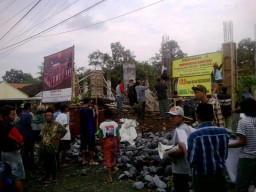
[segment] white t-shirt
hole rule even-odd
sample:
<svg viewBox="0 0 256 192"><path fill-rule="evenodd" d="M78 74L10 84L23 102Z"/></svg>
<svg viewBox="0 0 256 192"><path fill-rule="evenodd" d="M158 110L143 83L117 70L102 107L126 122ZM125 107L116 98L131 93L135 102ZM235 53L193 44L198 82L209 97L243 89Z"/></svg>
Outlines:
<svg viewBox="0 0 256 192"><path fill-rule="evenodd" d="M117 128L118 128L118 124L114 121L105 121L101 123L99 127L100 127L99 134L101 138L104 138L113 136L117 136L117 132L119 135Z"/></svg>
<svg viewBox="0 0 256 192"><path fill-rule="evenodd" d="M56 121L63 126L66 124L66 127L65 127L67 131L67 132L64 137L60 140L71 140L71 136L69 126L69 117L66 113L62 113L58 115L55 121Z"/></svg>

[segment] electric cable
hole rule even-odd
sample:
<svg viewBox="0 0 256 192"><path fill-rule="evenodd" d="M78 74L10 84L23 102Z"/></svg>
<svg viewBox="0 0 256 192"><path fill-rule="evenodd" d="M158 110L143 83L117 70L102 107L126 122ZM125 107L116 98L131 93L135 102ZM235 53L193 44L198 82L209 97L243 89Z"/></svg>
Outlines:
<svg viewBox="0 0 256 192"><path fill-rule="evenodd" d="M5 51L0 53L0 55L4 54L5 55L0 58L0 60L1 60L10 54L16 49L24 44L25 44L31 41L32 40L34 39L31 39L21 44L11 48ZM80 0L77 0L75 1L62 9L57 11L57 9L55 13L54 12L51 16L50 16L44 20L40 23L38 25L44 22L51 17L54 16L60 13L71 6L78 2ZM37 25L33 27L33 28L37 26ZM36 36L35 38L37 38ZM6 52L10 52L8 53ZM6 53L7 53L6 55L5 52ZM57 12L57 14L56 13Z"/></svg>
<svg viewBox="0 0 256 192"><path fill-rule="evenodd" d="M14 26L9 29L0 39L1 40L14 28L29 14L40 2L42 0L38 0L38 1L25 15L15 24L14 25Z"/></svg>
<svg viewBox="0 0 256 192"><path fill-rule="evenodd" d="M30 21L30 22L26 24L23 28L18 30L18 32L21 34L18 34L11 39L6 42L1 46L6 46L6 45L19 37L21 38L27 36L32 35L35 30L27 33L28 30L27 29L32 27L34 25L41 21L48 13L50 13L53 8L57 5L59 1L52 1L51 5L50 2L52 0L48 0L45 5L41 5L44 7L38 11L35 17L34 15L32 19L28 18Z"/></svg>
<svg viewBox="0 0 256 192"><path fill-rule="evenodd" d="M141 10L154 5L163 1L165 0L161 0L159 1L158 1L148 5L134 10L123 14L115 17L113 17L109 19L96 23L95 23L91 25L86 26L72 30L67 31L59 33L46 35L34 37L35 38L42 37L46 37L50 36L59 35L66 33L72 32L78 30L80 30L86 28L92 27L99 24L109 21L125 16ZM11 50L15 49L24 44L34 39L27 39L28 41L21 44L22 45L17 45L17 44L16 42L17 47L16 45L15 47L1 53L0 54L5 53ZM8 49L10 47L12 46L7 47L2 49L0 49L0 51L4 49ZM4 56L5 57L11 53L8 53L8 54ZM1 60L4 57L1 57L0 59Z"/></svg>
<svg viewBox="0 0 256 192"><path fill-rule="evenodd" d="M76 1L70 4L62 9L57 11L56 9L56 12L52 13L52 15L50 15L50 16L46 18L42 21L35 25L25 31L21 34L18 35L11 40L15 39L20 36L24 34L23 33L25 33L30 30L34 28L39 26L40 28L40 25L52 17L57 15L71 6L78 2L80 0L76 0Z"/></svg>
<svg viewBox="0 0 256 192"><path fill-rule="evenodd" d="M4 7L4 8L0 10L0 15L6 11L13 3L15 3L16 0L12 1L9 5L6 6L8 7Z"/></svg>
<svg viewBox="0 0 256 192"><path fill-rule="evenodd" d="M13 16L9 19L1 24L0 27L0 28L9 22L19 14L27 8L32 4L35 2L31 2L30 4L25 7L20 11Z"/></svg>
<svg viewBox="0 0 256 192"><path fill-rule="evenodd" d="M137 9L123 14L115 17L113 17L109 19L102 21L89 25L85 26L75 29L62 32L53 34L46 35L42 35L39 37L45 37L59 35L66 33L67 33L79 30L86 28L93 27L93 26L101 24L109 21L114 20L119 18L133 13L141 10L154 5L163 1L165 0L161 0L159 1L158 1L154 3L148 5Z"/></svg>
<svg viewBox="0 0 256 192"><path fill-rule="evenodd" d="M35 37L52 29L62 24L75 17L83 13L84 12L89 10L97 6L107 0L102 0L93 5L87 8L72 16L52 26L36 34L22 40L6 47L0 49L0 51L7 49L23 42L27 40L31 39Z"/></svg>

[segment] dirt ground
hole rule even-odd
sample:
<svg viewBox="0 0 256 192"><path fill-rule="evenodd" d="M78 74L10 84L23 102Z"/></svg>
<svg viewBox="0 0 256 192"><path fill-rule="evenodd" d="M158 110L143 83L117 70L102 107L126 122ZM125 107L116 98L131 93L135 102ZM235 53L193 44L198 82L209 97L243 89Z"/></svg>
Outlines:
<svg viewBox="0 0 256 192"><path fill-rule="evenodd" d="M53 184L48 184L46 185L41 182L40 179L43 175L42 169L40 167L33 170L27 172L26 179L24 182L24 191L31 192L95 192L101 192L105 191L114 192L126 192L139 191L131 188L134 181L126 179L122 180L117 179L120 174L123 173L123 170L119 170L118 172L114 174L114 183L108 183L106 180L106 171L103 165L95 166L82 166L81 163L76 160L70 160L70 166L65 168L61 168L58 173L58 182ZM172 128L169 124L169 119L161 119L157 113L147 113L144 119L140 123L137 130L143 132L154 131L152 132L161 131L168 131ZM86 171L86 175L82 177L80 173L84 168ZM135 118L130 114L126 114L126 118ZM154 191L157 189L143 189L142 191Z"/></svg>

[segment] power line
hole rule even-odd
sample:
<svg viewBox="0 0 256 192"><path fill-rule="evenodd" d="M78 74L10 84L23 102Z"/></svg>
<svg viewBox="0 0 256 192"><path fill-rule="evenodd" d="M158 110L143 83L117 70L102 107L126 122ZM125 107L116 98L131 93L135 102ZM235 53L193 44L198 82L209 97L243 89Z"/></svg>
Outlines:
<svg viewBox="0 0 256 192"><path fill-rule="evenodd" d="M33 33L36 29L34 31L27 33L26 32L31 30L27 30L27 28L31 28L32 27L43 19L46 15L50 13L51 11L60 1L53 1L51 2L53 3L49 4L51 0L48 0L45 5L42 5L43 8L39 10L36 14L37 15L32 17L34 18L28 18L30 21L21 29L19 29L17 35L12 38L4 44L1 46L5 46L9 44L9 42L11 42L19 37L23 38L24 36L24 39L26 35L29 36L33 34Z"/></svg>
<svg viewBox="0 0 256 192"><path fill-rule="evenodd" d="M7 49L21 43L30 39L32 39L43 33L44 33L60 25L77 16L83 13L84 12L89 10L97 6L107 0L102 0L93 5L87 8L72 16L52 26L36 34L22 40L18 42L8 46L0 49L0 51L3 50Z"/></svg>
<svg viewBox="0 0 256 192"><path fill-rule="evenodd" d="M68 5L62 9L61 10L57 10L49 16L42 21L38 21L40 22L36 24L35 25L30 27L30 28L26 30L14 37L10 40L6 42L7 44L15 39L16 39L24 34L29 31L35 28L36 28L33 32L40 27L40 25L52 17L55 16L71 6L78 2L80 0L77 0L72 3Z"/></svg>
<svg viewBox="0 0 256 192"><path fill-rule="evenodd" d="M10 48L10 47L15 46L12 48L8 50L1 53L0 54L2 54L7 53L7 54L0 58L0 60L9 55L11 52L8 53L6 52L14 50L13 51L17 48L30 41L33 40L33 38L43 37L58 35L71 32L73 31L80 30L86 28L92 27L99 24L116 19L133 13L149 7L161 2L165 0L161 0L156 2L143 7L137 9L123 14L106 20L90 25L86 26L76 29L59 33L55 34L46 35L42 36L35 36L32 38L28 38L22 41L15 44L9 46L2 49L0 49L0 51L6 49ZM19 43L23 43L19 45L18 45Z"/></svg>
<svg viewBox="0 0 256 192"><path fill-rule="evenodd" d="M59 35L66 33L67 33L79 30L86 28L92 27L106 22L117 19L124 16L131 14L135 12L137 12L141 10L149 7L159 3L165 0L162 0L158 1L154 3L148 5L135 10L131 11L115 17L113 17L109 19L102 21L89 25L82 27L71 30L66 31L58 33L46 35L39 36L41 37L45 37Z"/></svg>
<svg viewBox="0 0 256 192"><path fill-rule="evenodd" d="M31 41L32 40L34 39L30 39L30 40L23 42L23 43L9 49L5 51L0 53L0 55L5 54L4 56L3 55L0 59L1 60L13 52L18 48L23 45ZM55 12L50 16L38 24L33 27L32 27L28 30L32 29L38 25L39 25L47 20L53 16L55 16L66 9L78 2L80 0L77 0L72 3L68 5L62 9ZM37 38L36 36L35 38ZM6 54L4 53L8 53Z"/></svg>
<svg viewBox="0 0 256 192"><path fill-rule="evenodd" d="M0 9L0 15L6 11L13 3L15 3L16 0L12 1L9 5L6 5L8 6L2 9L1 11Z"/></svg>
<svg viewBox="0 0 256 192"><path fill-rule="evenodd" d="M0 27L1 27L12 20L14 18L20 13L23 11L32 4L35 2L32 2L24 8L13 16L9 19L0 25Z"/></svg>
<svg viewBox="0 0 256 192"><path fill-rule="evenodd" d="M39 4L41 0L38 0L38 2L24 15L18 22L14 24L14 26L9 29L0 39L1 40L14 28L19 24L17 23L20 23L33 9Z"/></svg>

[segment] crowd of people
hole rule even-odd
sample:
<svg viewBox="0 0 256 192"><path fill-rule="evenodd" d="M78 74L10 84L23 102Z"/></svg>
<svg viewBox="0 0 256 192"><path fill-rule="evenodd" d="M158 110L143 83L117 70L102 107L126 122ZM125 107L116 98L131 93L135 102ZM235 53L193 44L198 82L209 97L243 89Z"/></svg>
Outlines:
<svg viewBox="0 0 256 192"><path fill-rule="evenodd" d="M199 102L195 110L196 121L190 125L186 124L186 117L182 106L174 106L170 108L167 95L167 87L164 79L158 78L155 87L159 104L159 115L163 118L170 118L170 124L176 127L172 141L175 147L164 155L171 157L174 187L174 192L188 192L190 175L192 175L192 186L194 192L205 192L228 191L226 176L226 164L229 148L241 147L237 171L236 192L246 192L252 183L256 184L256 101L252 98L246 98L240 104L240 109L246 116L239 121L235 134L239 137L235 142L229 143L231 128L231 110L230 105L231 99L227 92L227 87L222 84L220 88L221 92L208 97L206 88L202 85L192 86L195 96ZM23 110L6 105L2 111L2 120L0 124L0 191L4 190L8 178L13 179L16 191L23 191L23 185L22 181L25 177L25 172L33 168L35 163L34 150L37 145L45 174L42 178L42 183L53 183L57 181L58 169L68 166L66 162L66 152L70 147L71 138L68 108L66 104L56 104L54 110L50 107L46 108L43 104L38 106L35 115L31 111L31 103L25 103ZM95 134L100 140L100 149L104 154L104 162L107 169L107 182L113 183L112 173L118 170L116 156L120 146L120 136L118 124L112 120L113 112L109 109L104 110L105 121L98 125L94 121L99 112L97 107L90 98L86 98L79 110L82 165L98 166L99 162L95 161ZM123 97L127 95L131 106L140 105L135 111L138 120L143 119L145 114L145 105L146 101L145 92L149 87L146 82L136 79L135 84L131 79L125 91L121 80L116 87L117 99L117 116L122 118L122 109ZM186 140L180 140L180 133L186 136Z"/></svg>

